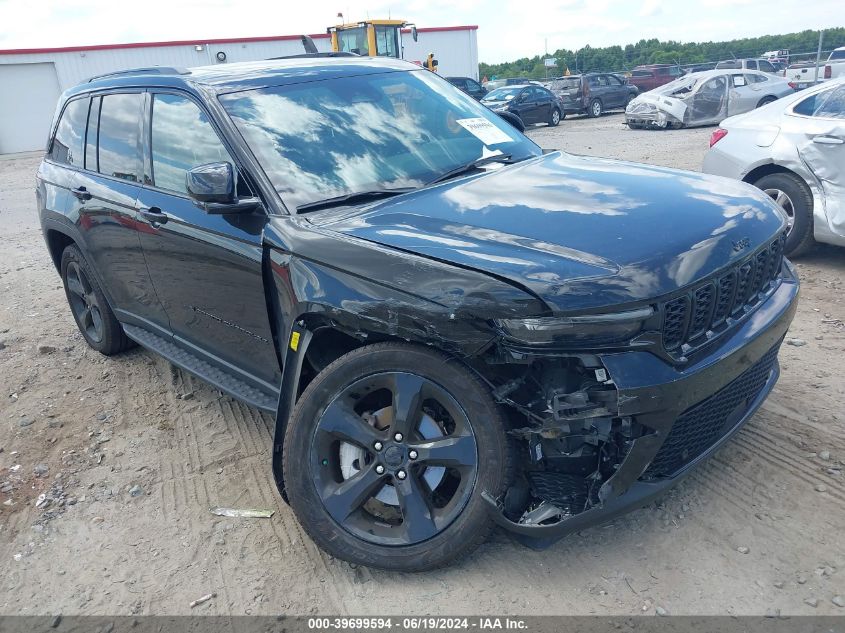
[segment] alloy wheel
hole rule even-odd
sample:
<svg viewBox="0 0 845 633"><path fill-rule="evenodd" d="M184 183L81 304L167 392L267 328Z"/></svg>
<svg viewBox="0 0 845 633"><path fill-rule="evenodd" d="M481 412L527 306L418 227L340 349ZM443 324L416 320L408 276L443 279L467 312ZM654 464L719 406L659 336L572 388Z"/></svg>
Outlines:
<svg viewBox="0 0 845 633"><path fill-rule="evenodd" d="M361 378L343 389L323 411L312 438L310 464L315 487L322 503L335 522L358 538L380 545L409 545L427 540L442 532L462 511L473 491L477 474L477 444L468 416L449 393L431 380L407 372L387 372Z"/></svg>
<svg viewBox="0 0 845 633"><path fill-rule="evenodd" d="M795 211L793 201L787 193L777 188L769 188L762 190L785 212L787 219L788 232L791 232L793 228L795 220Z"/></svg>
<svg viewBox="0 0 845 633"><path fill-rule="evenodd" d="M102 341L104 334L104 325L102 315L102 307L86 274L76 261L72 261L67 265L66 274L66 280L71 308L82 330L90 340L96 343Z"/></svg>

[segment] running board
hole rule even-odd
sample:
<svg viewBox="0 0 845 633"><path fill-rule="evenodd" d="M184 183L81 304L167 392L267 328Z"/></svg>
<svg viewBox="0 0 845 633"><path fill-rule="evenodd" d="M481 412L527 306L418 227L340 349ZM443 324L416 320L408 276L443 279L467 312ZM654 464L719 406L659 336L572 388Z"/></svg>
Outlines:
<svg viewBox="0 0 845 633"><path fill-rule="evenodd" d="M142 346L160 355L173 364L189 372L231 396L249 405L271 413L277 412L278 395L271 394L250 385L243 380L211 364L179 346L145 329L133 325L121 324L127 336Z"/></svg>

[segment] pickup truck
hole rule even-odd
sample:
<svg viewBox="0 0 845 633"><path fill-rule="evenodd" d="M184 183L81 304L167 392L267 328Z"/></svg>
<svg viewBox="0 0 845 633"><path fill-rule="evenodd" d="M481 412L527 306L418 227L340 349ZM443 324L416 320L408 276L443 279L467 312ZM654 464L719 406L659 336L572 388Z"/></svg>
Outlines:
<svg viewBox="0 0 845 633"><path fill-rule="evenodd" d="M833 50L826 61L818 66L818 74L816 78L816 65L811 62L803 62L789 66L784 75L789 81L793 88L797 90L806 88L814 83L845 76L845 46Z"/></svg>

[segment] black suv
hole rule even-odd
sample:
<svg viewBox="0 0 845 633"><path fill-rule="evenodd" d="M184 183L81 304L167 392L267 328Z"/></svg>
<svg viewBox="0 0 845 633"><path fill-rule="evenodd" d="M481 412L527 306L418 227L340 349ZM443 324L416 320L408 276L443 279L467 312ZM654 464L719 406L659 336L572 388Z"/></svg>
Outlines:
<svg viewBox="0 0 845 633"><path fill-rule="evenodd" d="M782 251L786 222L769 198L750 185L710 176L554 152L546 154L511 126L433 73L399 60L315 57L184 70L148 69L97 78L62 95L37 180L37 201L48 250L63 281L73 315L88 345L109 356L138 343L236 398L277 416L272 461L278 487L313 540L336 557L375 567L418 571L455 560L482 542L497 524L542 545L647 502L711 453L748 419L772 388L778 374L777 351L795 310L798 282Z"/></svg>

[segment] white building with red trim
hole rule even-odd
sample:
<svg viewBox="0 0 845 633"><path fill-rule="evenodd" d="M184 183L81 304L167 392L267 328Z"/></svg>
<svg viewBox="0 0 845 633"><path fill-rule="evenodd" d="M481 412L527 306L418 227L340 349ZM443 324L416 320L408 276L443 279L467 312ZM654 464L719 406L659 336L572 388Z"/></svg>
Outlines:
<svg viewBox="0 0 845 633"><path fill-rule="evenodd" d="M304 53L299 34L280 36L118 44L53 48L0 50L0 154L40 149L45 146L49 126L58 98L62 91L94 76L124 69L157 66L189 67L264 59ZM460 76L478 79L477 25L418 28L418 41L414 42L409 31L403 33L402 40L404 59L420 64L430 52L435 54L441 76ZM324 33L311 35L319 51L330 51L330 37Z"/></svg>

